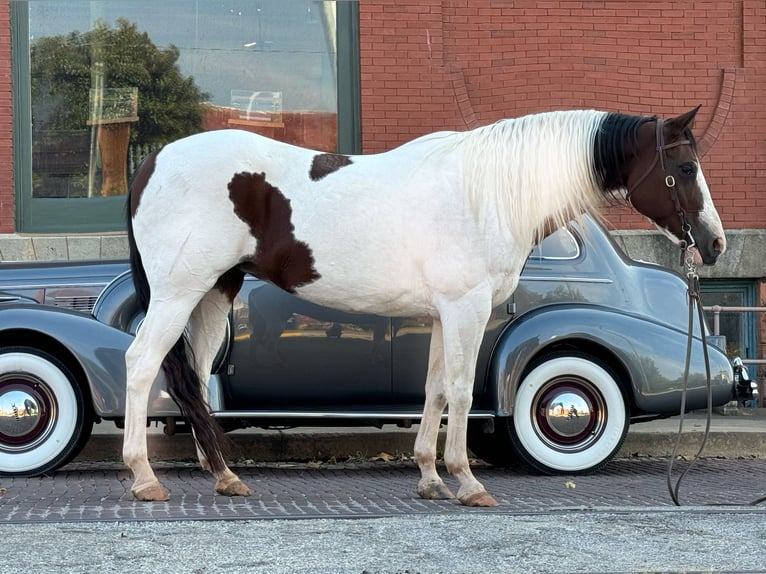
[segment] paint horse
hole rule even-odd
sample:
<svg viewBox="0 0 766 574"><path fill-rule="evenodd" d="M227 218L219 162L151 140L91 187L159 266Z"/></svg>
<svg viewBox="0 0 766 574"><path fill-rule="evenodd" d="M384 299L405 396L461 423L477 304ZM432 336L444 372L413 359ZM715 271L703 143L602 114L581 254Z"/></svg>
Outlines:
<svg viewBox="0 0 766 574"><path fill-rule="evenodd" d="M129 197L129 235L134 283L147 317L127 353L127 397L123 456L134 475L133 494L139 500L164 500L169 497L147 460L146 427L149 387L162 366L168 389L193 427L201 466L213 472L218 494L249 496L252 491L227 467L220 447L221 431L207 411L205 382L225 331L229 308L247 272L310 302L347 311L391 316L430 315L433 319L425 403L413 453L421 474L416 493L427 500L454 497L436 471L436 444L443 413L448 406L447 438L444 456L447 471L458 479L458 501L469 506L493 506L498 503L472 474L467 457L466 434L478 350L492 309L512 295L530 249L546 234L598 206L604 198L630 203L674 242L688 244L696 264L713 264L725 248L724 232L702 171L690 128L696 109L668 120L596 111L551 112L500 121L471 131L433 133L381 154L351 156L311 151L238 130L205 132L171 143L145 161L135 177Z"/></svg>

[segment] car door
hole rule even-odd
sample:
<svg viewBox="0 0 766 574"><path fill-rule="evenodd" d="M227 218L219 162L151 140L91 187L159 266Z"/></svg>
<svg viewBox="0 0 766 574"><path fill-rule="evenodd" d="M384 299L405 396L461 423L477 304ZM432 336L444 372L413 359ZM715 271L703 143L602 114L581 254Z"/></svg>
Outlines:
<svg viewBox="0 0 766 574"><path fill-rule="evenodd" d="M393 318L392 325L393 386L394 401L401 406L409 409L422 410L425 393L425 385L428 363L428 357L433 319L427 316L403 319ZM510 317L508 304L504 304L493 309L491 314L480 350L477 365L476 382L474 386L474 396L481 394L484 387L486 366L495 341Z"/></svg>
<svg viewBox="0 0 766 574"><path fill-rule="evenodd" d="M306 302L264 281L247 278L233 305L233 344L228 367L227 407L237 409L279 409L330 408L334 406L385 404L391 401L391 319L370 315L346 313Z"/></svg>

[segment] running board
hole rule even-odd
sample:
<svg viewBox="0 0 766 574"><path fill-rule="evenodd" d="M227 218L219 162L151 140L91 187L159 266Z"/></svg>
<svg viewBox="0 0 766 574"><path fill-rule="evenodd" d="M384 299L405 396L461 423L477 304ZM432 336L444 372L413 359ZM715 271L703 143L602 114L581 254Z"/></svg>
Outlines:
<svg viewBox="0 0 766 574"><path fill-rule="evenodd" d="M211 417L225 419L237 418L244 419L266 419L293 418L316 419L353 419L420 420L423 412L419 410L385 411L376 412L368 411L292 411L288 410L240 411L226 410L224 403L223 385L220 376L215 374L210 377L208 384L208 403L210 407ZM467 417L483 419L494 418L496 413L490 410L472 410ZM447 413L442 415L442 419L447 419Z"/></svg>
<svg viewBox="0 0 766 574"><path fill-rule="evenodd" d="M270 411L212 411L211 416L215 418L263 419L270 418L297 418L320 419L387 419L393 420L416 419L422 419L422 412L418 411L384 412L356 411ZM473 411L468 414L468 418L495 418L495 412L487 410L488 411ZM444 413L441 418L446 420L449 413Z"/></svg>

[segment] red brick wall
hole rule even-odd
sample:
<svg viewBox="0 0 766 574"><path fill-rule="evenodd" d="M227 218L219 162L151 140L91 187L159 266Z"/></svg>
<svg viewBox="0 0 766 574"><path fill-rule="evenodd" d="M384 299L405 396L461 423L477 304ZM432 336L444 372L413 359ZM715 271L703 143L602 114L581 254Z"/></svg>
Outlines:
<svg viewBox="0 0 766 574"><path fill-rule="evenodd" d="M703 169L727 228L766 228L766 84L766 4L752 0L679 1L497 0L383 0L360 2L360 30L363 151L379 152L431 131L477 127L504 118L553 109L591 108L668 117L702 103L695 130L704 154ZM607 208L606 216L619 229L650 228L646 221L626 208Z"/></svg>
<svg viewBox="0 0 766 574"><path fill-rule="evenodd" d="M9 0L0 0L0 233L10 233L14 231L14 195L13 172L12 123L11 74L11 60L10 17Z"/></svg>

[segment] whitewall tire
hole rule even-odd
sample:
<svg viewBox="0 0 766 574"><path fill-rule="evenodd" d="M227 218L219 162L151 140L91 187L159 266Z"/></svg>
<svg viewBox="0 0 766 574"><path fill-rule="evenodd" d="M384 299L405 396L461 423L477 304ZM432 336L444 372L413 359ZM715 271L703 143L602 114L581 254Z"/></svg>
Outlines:
<svg viewBox="0 0 766 574"><path fill-rule="evenodd" d="M613 374L604 366L591 357L576 355L560 355L547 358L532 368L524 378L517 391L510 430L513 444L520 457L535 469L548 474L587 473L600 469L616 455L625 440L629 424L629 413L623 393Z"/></svg>
<svg viewBox="0 0 766 574"><path fill-rule="evenodd" d="M0 350L0 474L27 476L39 475L55 469L74 457L90 435L92 422L82 391L69 369L54 357L37 349L19 347Z"/></svg>

